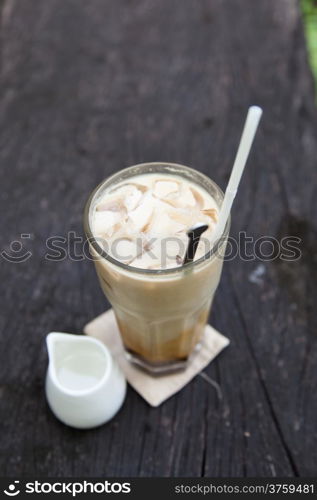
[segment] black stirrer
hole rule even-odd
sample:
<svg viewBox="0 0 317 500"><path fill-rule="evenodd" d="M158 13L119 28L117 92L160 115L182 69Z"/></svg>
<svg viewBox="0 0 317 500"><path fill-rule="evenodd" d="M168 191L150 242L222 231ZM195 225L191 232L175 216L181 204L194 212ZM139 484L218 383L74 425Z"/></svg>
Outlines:
<svg viewBox="0 0 317 500"><path fill-rule="evenodd" d="M207 230L209 226L207 224L201 223L197 223L197 224L193 226L187 231L187 235L189 239L187 250L184 258L183 265L193 261L201 235Z"/></svg>

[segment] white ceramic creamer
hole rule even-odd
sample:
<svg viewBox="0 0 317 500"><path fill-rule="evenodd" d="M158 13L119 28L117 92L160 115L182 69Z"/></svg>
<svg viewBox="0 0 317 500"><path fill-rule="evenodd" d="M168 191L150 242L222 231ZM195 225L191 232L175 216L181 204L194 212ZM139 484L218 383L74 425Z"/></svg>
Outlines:
<svg viewBox="0 0 317 500"><path fill-rule="evenodd" d="M82 429L95 427L103 424L110 420L118 411L122 405L126 394L126 381L124 376L105 345L96 339L86 336L52 332L47 335L46 340L49 358L49 364L46 379L46 395L49 406L57 418L69 426Z"/></svg>

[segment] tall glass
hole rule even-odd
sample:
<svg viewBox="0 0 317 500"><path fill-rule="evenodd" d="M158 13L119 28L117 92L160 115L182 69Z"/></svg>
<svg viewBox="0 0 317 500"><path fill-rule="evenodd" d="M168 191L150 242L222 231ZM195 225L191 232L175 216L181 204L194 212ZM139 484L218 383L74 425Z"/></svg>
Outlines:
<svg viewBox="0 0 317 500"><path fill-rule="evenodd" d="M224 196L220 188L212 181L200 172L181 165L164 163L145 163L122 170L104 180L91 194L86 204L84 218L84 227L90 246L100 284L114 311L127 356L130 360L153 374L158 374L186 368L191 356L200 346L213 298L220 279L226 243L230 226L230 220L228 221L222 236L205 256L185 266L168 269L145 270L127 265L115 259L105 252L92 233L92 221L93 209L106 190L137 175L156 173L177 175L201 187L211 195L220 207Z"/></svg>

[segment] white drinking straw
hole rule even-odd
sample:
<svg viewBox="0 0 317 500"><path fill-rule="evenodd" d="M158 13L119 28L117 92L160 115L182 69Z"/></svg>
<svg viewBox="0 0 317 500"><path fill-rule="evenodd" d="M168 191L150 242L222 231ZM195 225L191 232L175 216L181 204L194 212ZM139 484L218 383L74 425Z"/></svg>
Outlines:
<svg viewBox="0 0 317 500"><path fill-rule="evenodd" d="M240 142L231 174L220 211L217 224L214 233L213 238L215 242L223 233L226 223L228 219L233 202L236 195L239 184L256 132L262 113L262 109L257 106L252 106L249 108Z"/></svg>

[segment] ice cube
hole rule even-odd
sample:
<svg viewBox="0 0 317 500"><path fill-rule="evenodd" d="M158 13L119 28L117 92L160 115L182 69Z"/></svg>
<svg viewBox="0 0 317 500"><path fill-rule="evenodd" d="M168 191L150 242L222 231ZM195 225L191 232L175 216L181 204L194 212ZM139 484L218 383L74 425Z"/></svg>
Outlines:
<svg viewBox="0 0 317 500"><path fill-rule="evenodd" d="M118 260L124 263L128 264L132 262L139 254L141 250L136 239L129 238L125 237L117 238L112 240L110 250L113 257Z"/></svg>
<svg viewBox="0 0 317 500"><path fill-rule="evenodd" d="M169 194L178 192L179 190L179 183L176 181L157 180L154 185L154 189L153 191L155 196L159 198L164 198L168 196Z"/></svg>
<svg viewBox="0 0 317 500"><path fill-rule="evenodd" d="M188 238L186 234L165 237L158 239L155 246L157 247L156 253L160 255L161 267L164 268L171 263L173 265L170 267L176 267L177 263L176 257L178 256L182 259L185 254L188 242Z"/></svg>
<svg viewBox="0 0 317 500"><path fill-rule="evenodd" d="M188 239L187 235L180 235L164 239L161 246L162 250L162 257L167 263L172 262L176 267L177 261L177 256L182 260L185 254L187 247L188 243Z"/></svg>
<svg viewBox="0 0 317 500"><path fill-rule="evenodd" d="M185 209L179 208L173 208L175 209L170 209L168 213L170 217L171 218L178 223L183 225L185 229L190 227L193 223L197 222L197 216L191 209L190 211Z"/></svg>
<svg viewBox="0 0 317 500"><path fill-rule="evenodd" d="M119 211L130 211L134 210L137 206L143 195L143 191L134 185L130 184L126 184L115 189L111 191L108 195L106 194L104 198L97 206L98 211L106 210Z"/></svg>
<svg viewBox="0 0 317 500"><path fill-rule="evenodd" d="M179 208L191 208L195 207L196 203L196 200L191 190L188 186L183 185L180 192L175 193L171 193L167 196L164 199L165 202L174 207Z"/></svg>
<svg viewBox="0 0 317 500"><path fill-rule="evenodd" d="M136 209L130 212L128 220L132 221L135 231L138 232L145 231L147 226L149 225L152 217L154 205L153 207L153 199L149 196L147 197L145 196Z"/></svg>
<svg viewBox="0 0 317 500"><path fill-rule="evenodd" d="M200 192L194 188L192 187L190 187L190 189L195 200L195 204L201 209L203 208L204 204L204 199Z"/></svg>
<svg viewBox="0 0 317 500"><path fill-rule="evenodd" d="M159 269L161 268L161 264L159 256L157 256L150 251L148 251L139 256L129 264L132 266L143 269Z"/></svg>
<svg viewBox="0 0 317 500"><path fill-rule="evenodd" d="M209 217L216 223L218 218L217 215L217 210L215 208L211 208L209 209L205 209L201 210L202 214L203 214Z"/></svg>
<svg viewBox="0 0 317 500"><path fill-rule="evenodd" d="M123 203L127 210L129 212L133 211L137 206L142 198L143 194L139 189L134 186L130 185L132 186L128 186L128 188L126 194L124 198Z"/></svg>
<svg viewBox="0 0 317 500"><path fill-rule="evenodd" d="M183 186L183 189L181 195L182 206L185 207L195 207L196 203L196 199L193 193L193 190L187 186Z"/></svg>
<svg viewBox="0 0 317 500"><path fill-rule="evenodd" d="M156 238L146 250L131 263L132 266L145 269L163 269L177 267L182 260L180 253L184 255L186 248L186 243L184 239L170 236L165 238ZM177 262L176 256L181 260Z"/></svg>
<svg viewBox="0 0 317 500"><path fill-rule="evenodd" d="M111 236L113 233L116 224L120 221L121 217L120 212L108 211L103 211L99 212L95 211L93 218L93 230L94 234L98 236L98 235L102 236L106 235Z"/></svg>
<svg viewBox="0 0 317 500"><path fill-rule="evenodd" d="M124 194L126 190L126 189L132 187L136 188L142 192L143 193L147 191L149 187L137 183L129 182L125 182L127 183L122 183L114 187L109 191L109 195L120 195L121 198Z"/></svg>
<svg viewBox="0 0 317 500"><path fill-rule="evenodd" d="M117 196L109 196L111 195L107 196L103 199L97 204L96 209L97 212L106 211L119 212L123 210L124 209L123 200Z"/></svg>
<svg viewBox="0 0 317 500"><path fill-rule="evenodd" d="M176 220L171 218L169 214L165 212L156 215L153 219L149 227L149 231L154 234L159 235L167 236L168 235L173 235L177 233L186 229L186 225Z"/></svg>
<svg viewBox="0 0 317 500"><path fill-rule="evenodd" d="M136 188L142 192L143 193L147 192L149 188L148 187L148 186L137 183L131 183L133 182L125 184L127 186L131 186Z"/></svg>

